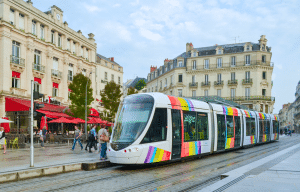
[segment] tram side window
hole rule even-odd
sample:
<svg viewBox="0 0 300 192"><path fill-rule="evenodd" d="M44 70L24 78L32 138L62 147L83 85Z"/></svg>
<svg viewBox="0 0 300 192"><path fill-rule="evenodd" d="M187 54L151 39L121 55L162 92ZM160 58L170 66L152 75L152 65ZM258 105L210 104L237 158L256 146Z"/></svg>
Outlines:
<svg viewBox="0 0 300 192"><path fill-rule="evenodd" d="M234 137L234 129L233 116L226 116L227 124L227 138L231 138Z"/></svg>
<svg viewBox="0 0 300 192"><path fill-rule="evenodd" d="M190 111L183 111L184 129L184 141L197 141L196 120L196 112Z"/></svg>
<svg viewBox="0 0 300 192"><path fill-rule="evenodd" d="M197 112L196 130L197 134L197 138L198 142L200 140L207 140L209 139L208 126L208 114L206 113L199 113Z"/></svg>
<svg viewBox="0 0 300 192"><path fill-rule="evenodd" d="M234 117L235 121L235 132L236 136L239 135L240 137L241 133L241 128L240 117L238 116L236 116Z"/></svg>
<svg viewBox="0 0 300 192"><path fill-rule="evenodd" d="M217 118L218 134L219 136L217 137L221 137L223 135L225 137L226 126L225 125L225 116L223 115L219 115L218 113Z"/></svg>
<svg viewBox="0 0 300 192"><path fill-rule="evenodd" d="M141 143L147 143L154 142L165 141L167 137L167 109L163 108L157 108L155 111L155 113L150 127L147 133L143 139Z"/></svg>
<svg viewBox="0 0 300 192"><path fill-rule="evenodd" d="M278 121L273 121L273 133L278 133Z"/></svg>
<svg viewBox="0 0 300 192"><path fill-rule="evenodd" d="M267 120L265 122L266 129L265 127L265 134L270 134L270 122L271 121Z"/></svg>
<svg viewBox="0 0 300 192"><path fill-rule="evenodd" d="M256 135L255 134L255 118L250 118L246 117L246 136Z"/></svg>

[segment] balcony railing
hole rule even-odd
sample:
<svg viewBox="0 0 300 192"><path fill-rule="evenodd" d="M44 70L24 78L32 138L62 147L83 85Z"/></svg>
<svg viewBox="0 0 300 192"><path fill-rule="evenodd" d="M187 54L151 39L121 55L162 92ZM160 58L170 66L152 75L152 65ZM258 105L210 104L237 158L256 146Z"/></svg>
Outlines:
<svg viewBox="0 0 300 192"><path fill-rule="evenodd" d="M274 67L274 63L272 62L263 62L260 60L253 60L248 62L244 61L232 63L222 63L221 65L216 64L202 65L197 65L195 69L195 66L188 66L187 69L188 71L201 70L206 70L220 68L230 68L234 67L251 66L255 66L259 65L266 66Z"/></svg>
<svg viewBox="0 0 300 192"><path fill-rule="evenodd" d="M21 66L25 67L25 59L11 55L10 58L10 63L16 64Z"/></svg>
<svg viewBox="0 0 300 192"><path fill-rule="evenodd" d="M242 82L243 85L252 85L253 84L252 79L252 78L248 79L243 79Z"/></svg>
<svg viewBox="0 0 300 192"><path fill-rule="evenodd" d="M198 88L198 82L191 82L193 83L189 83L189 87L192 88Z"/></svg>
<svg viewBox="0 0 300 192"><path fill-rule="evenodd" d="M45 66L44 66L40 64L33 63L33 70L35 70L40 72L45 73Z"/></svg>
<svg viewBox="0 0 300 192"><path fill-rule="evenodd" d="M214 86L223 86L224 85L224 81L223 80L221 81L214 81Z"/></svg>
<svg viewBox="0 0 300 192"><path fill-rule="evenodd" d="M267 96L241 96L239 97L224 97L224 99L234 101L239 101L254 100L258 100L271 101L275 101L275 97Z"/></svg>
<svg viewBox="0 0 300 192"><path fill-rule="evenodd" d="M238 84L237 80L228 80L228 85L237 85Z"/></svg>
<svg viewBox="0 0 300 192"><path fill-rule="evenodd" d="M202 82L201 85L203 87L209 87L210 85L210 81L206 81L208 82Z"/></svg>
<svg viewBox="0 0 300 192"><path fill-rule="evenodd" d="M51 74L53 77L62 78L62 72L59 71L54 69L51 69Z"/></svg>

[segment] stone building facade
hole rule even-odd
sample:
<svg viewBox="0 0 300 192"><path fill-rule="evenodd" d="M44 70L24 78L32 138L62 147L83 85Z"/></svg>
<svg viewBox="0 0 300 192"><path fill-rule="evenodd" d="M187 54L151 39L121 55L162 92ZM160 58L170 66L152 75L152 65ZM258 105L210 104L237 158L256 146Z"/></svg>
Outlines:
<svg viewBox="0 0 300 192"><path fill-rule="evenodd" d="M93 96L96 100L92 102L92 107L98 110L102 111L100 92L104 87L100 82L104 77L104 71L115 75L115 81L119 81L119 85L123 80L123 68L112 60L104 57L100 59L97 53L97 44L95 43L94 34L90 33L86 38L79 29L77 32L68 27L68 23L63 20L63 11L55 5L51 7L51 11L43 12L34 7L30 0L26 2L22 0L0 0L0 100L0 117L5 116L7 111L6 100L9 98L16 98L29 100L31 96L31 81L34 81L34 90L44 95L44 101L51 100L51 102L64 106L70 105L68 85L72 82L74 74L81 73L87 76L92 80Z"/></svg>
<svg viewBox="0 0 300 192"><path fill-rule="evenodd" d="M267 39L263 34L257 43L248 42L242 43L221 45L217 45L209 47L194 48L192 43L186 43L186 52L171 60L165 58L164 65L158 68L151 66L150 72L147 78L147 91L152 93L156 91L171 95L186 97L213 96L218 96L246 106L255 110L267 113L272 113L275 98L271 96L271 92L273 84L272 79L272 74L274 65L271 61L272 54L271 47L267 46Z"/></svg>

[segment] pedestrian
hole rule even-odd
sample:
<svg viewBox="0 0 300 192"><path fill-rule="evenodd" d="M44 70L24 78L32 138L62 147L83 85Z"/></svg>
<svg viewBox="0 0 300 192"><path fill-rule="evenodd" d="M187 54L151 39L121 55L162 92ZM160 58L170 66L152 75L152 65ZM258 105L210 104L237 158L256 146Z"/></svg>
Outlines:
<svg viewBox="0 0 300 192"><path fill-rule="evenodd" d="M41 131L41 138L42 142L41 143L41 147L44 148L44 143L46 139L47 129L46 131L46 127L45 125Z"/></svg>
<svg viewBox="0 0 300 192"><path fill-rule="evenodd" d="M79 130L77 126L75 126L75 136L72 149L73 151L75 148L75 147L77 140L80 145L81 147L81 151L83 148L83 146L81 142L80 138L82 134L80 130Z"/></svg>
<svg viewBox="0 0 300 192"><path fill-rule="evenodd" d="M100 160L102 160L107 159L106 154L107 147L107 143L109 140L109 134L106 128L108 128L103 124L101 127L101 128L98 133L99 139L101 146Z"/></svg>
<svg viewBox="0 0 300 192"><path fill-rule="evenodd" d="M88 147L90 143L89 136L90 131L88 131L87 134L88 134L87 143L85 149L87 152L87 147Z"/></svg>
<svg viewBox="0 0 300 192"><path fill-rule="evenodd" d="M6 153L6 145L5 132L3 127L0 127L0 149L2 144L4 149L3 155L4 154Z"/></svg>
<svg viewBox="0 0 300 192"><path fill-rule="evenodd" d="M91 130L90 130L88 138L89 138L89 150L90 154L92 152L91 149L93 146L96 152L97 150L96 142L97 140L96 128L95 130L96 126L95 124Z"/></svg>

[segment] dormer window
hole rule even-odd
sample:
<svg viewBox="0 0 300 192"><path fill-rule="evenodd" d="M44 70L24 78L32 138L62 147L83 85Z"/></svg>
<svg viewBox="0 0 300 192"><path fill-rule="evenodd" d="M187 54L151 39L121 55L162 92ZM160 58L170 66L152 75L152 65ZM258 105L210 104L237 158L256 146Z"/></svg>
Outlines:
<svg viewBox="0 0 300 192"><path fill-rule="evenodd" d="M165 71L166 73L168 69L166 65L165 67Z"/></svg>
<svg viewBox="0 0 300 192"><path fill-rule="evenodd" d="M182 67L183 65L182 61L179 61L178 64L179 67Z"/></svg>
<svg viewBox="0 0 300 192"><path fill-rule="evenodd" d="M218 49L218 54L222 54L222 50L220 49Z"/></svg>
<svg viewBox="0 0 300 192"><path fill-rule="evenodd" d="M246 50L249 51L250 51L250 45L247 45L247 46Z"/></svg>
<svg viewBox="0 0 300 192"><path fill-rule="evenodd" d="M193 52L193 57L196 57L196 52Z"/></svg>
<svg viewBox="0 0 300 192"><path fill-rule="evenodd" d="M265 45L262 45L262 51L265 51Z"/></svg>

